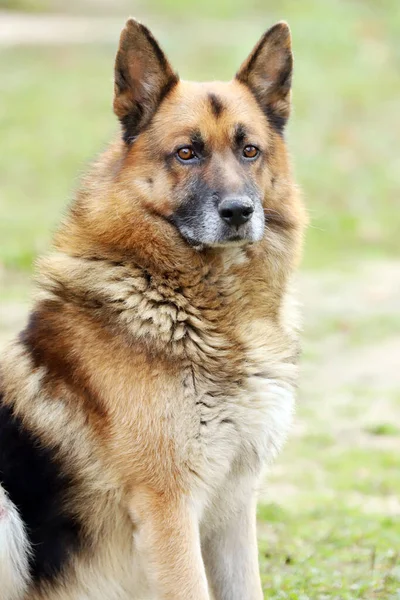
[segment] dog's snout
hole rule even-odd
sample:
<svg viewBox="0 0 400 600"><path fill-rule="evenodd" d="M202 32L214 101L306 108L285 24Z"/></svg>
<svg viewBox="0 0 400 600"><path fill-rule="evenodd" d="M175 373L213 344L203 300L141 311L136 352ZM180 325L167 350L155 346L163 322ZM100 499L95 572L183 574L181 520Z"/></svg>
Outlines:
<svg viewBox="0 0 400 600"><path fill-rule="evenodd" d="M254 211L254 207L252 201L246 197L243 198L231 197L222 200L218 208L220 217L228 224L237 227L249 221Z"/></svg>

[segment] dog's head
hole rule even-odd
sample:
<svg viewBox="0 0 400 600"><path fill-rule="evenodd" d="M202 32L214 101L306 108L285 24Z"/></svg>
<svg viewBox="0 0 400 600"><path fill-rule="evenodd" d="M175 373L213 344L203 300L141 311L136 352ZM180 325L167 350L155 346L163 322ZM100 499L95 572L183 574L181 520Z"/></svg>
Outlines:
<svg viewBox="0 0 400 600"><path fill-rule="evenodd" d="M292 62L290 32L286 23L278 23L266 32L231 82L193 83L179 80L159 46L147 28L131 18L122 32L116 60L114 110L122 125L122 133L126 151L122 175L126 191L132 186L132 202L139 202L149 218L161 218L178 231L187 244L196 248L252 243L262 240L266 223L288 224L290 220L289 207L280 204L290 174L283 136L283 131L289 115Z"/></svg>

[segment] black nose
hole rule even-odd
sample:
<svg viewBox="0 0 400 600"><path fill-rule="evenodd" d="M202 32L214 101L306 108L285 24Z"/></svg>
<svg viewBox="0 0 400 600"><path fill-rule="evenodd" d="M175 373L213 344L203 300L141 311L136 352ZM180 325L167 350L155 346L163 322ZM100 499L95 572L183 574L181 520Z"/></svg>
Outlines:
<svg viewBox="0 0 400 600"><path fill-rule="evenodd" d="M237 227L249 221L254 211L253 204L249 198L227 198L222 200L218 208L219 214L224 221L230 225Z"/></svg>

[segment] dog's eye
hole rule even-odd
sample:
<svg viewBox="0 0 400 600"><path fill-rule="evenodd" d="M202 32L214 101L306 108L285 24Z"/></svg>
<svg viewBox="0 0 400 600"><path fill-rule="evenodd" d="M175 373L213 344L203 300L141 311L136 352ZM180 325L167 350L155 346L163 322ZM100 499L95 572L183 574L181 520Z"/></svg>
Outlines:
<svg viewBox="0 0 400 600"><path fill-rule="evenodd" d="M244 147L243 151L243 155L245 158L252 159L256 158L258 156L259 152L258 148L252 145L248 145Z"/></svg>
<svg viewBox="0 0 400 600"><path fill-rule="evenodd" d="M192 148L188 146L189 147L183 147L178 150L177 153L178 158L182 161L188 161L193 159L196 158L196 155Z"/></svg>

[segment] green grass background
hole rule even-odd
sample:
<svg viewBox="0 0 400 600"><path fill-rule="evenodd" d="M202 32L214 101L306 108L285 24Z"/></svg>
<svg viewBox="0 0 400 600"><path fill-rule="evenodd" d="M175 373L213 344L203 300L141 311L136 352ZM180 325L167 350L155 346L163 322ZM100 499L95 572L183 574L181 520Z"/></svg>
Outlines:
<svg viewBox="0 0 400 600"><path fill-rule="evenodd" d="M132 3L130 11L158 24L154 28L178 70L186 78L230 78L262 32L277 19L286 18L292 27L296 66L294 82L294 110L288 133L299 182L304 190L312 221L307 241L305 266L325 266L328 261L346 262L356 256L398 254L400 247L400 218L399 203L400 177L398 104L400 95L400 48L397 35L400 31L400 8L398 2L371 2L290 0L263 2L190 2L153 0L144 6ZM73 191L77 175L91 157L102 148L117 127L111 111L113 46L73 46L2 49L0 56L1 82L0 126L1 242L0 260L7 267L29 269L35 254L47 247L50 231L59 218L60 211ZM201 27L195 26L200 12Z"/></svg>
<svg viewBox="0 0 400 600"><path fill-rule="evenodd" d="M304 259L305 272L332 269L353 276L360 261L398 258L400 250L400 5L398 0L288 0L254 1L230 0L122 2L55 2L27 0L3 0L2 8L79 13L121 15L121 26L129 13L142 18L154 31L183 78L230 78L265 29L279 19L286 19L292 27L295 58L294 109L287 135L297 174L311 217ZM400 599L399 520L383 509L370 509L371 503L400 495L399 423L382 420L365 426L363 434L371 441L365 447L339 443L316 407L322 398L303 399L298 413L308 424L307 434L291 440L281 459L284 471L272 470L271 485L290 482L291 490L282 492L283 502L263 502L259 508L261 568L266 598L295 600L373 598ZM76 186L85 166L119 129L111 110L113 60L116 48L116 44L1 47L0 58L0 266L4 275L0 299L21 299L26 294L26 281L36 256L48 248L51 234ZM346 332L346 342L356 348L399 327L399 318L392 315L373 321L367 315ZM361 418L371 390L360 386L345 390L351 399L341 417L343 423ZM307 332L305 360L313 361L312 341L341 329L342 321L338 317L321 320ZM400 393L390 390L390 403L400 411ZM380 446L381 439L391 442Z"/></svg>

